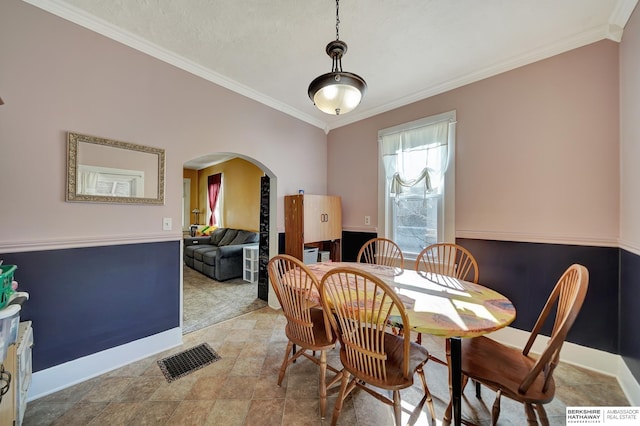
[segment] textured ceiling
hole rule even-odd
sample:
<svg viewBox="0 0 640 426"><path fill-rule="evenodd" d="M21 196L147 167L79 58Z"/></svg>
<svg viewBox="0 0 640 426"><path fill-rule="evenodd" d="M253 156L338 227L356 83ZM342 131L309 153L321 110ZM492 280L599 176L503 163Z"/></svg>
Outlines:
<svg viewBox="0 0 640 426"><path fill-rule="evenodd" d="M559 53L604 39L621 40L623 28L638 0L343 0L340 4L340 39L348 43L349 49L343 60L343 69L361 76L368 82L368 92L356 111L338 117L325 114L315 109L307 94L308 83L318 75L331 71L331 61L324 50L327 43L335 38L335 2L327 0L66 0L24 0L32 4L152 55L326 130L338 127Z"/></svg>

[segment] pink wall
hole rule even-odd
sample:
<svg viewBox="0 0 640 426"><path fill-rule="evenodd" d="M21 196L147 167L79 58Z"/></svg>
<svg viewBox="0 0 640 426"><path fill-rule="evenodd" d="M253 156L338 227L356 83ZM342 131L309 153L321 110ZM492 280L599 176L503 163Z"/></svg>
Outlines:
<svg viewBox="0 0 640 426"><path fill-rule="evenodd" d="M283 230L283 196L304 188L310 193L324 193L326 189L326 137L323 131L48 13L18 0L5 0L0 3L0 95L6 103L0 107L0 219L0 252L94 241L181 237L182 168L185 161L210 153L229 152L254 159L278 177L278 228ZM70 131L166 149L166 185L164 206L117 205L65 202L66 131ZM162 217L173 217L173 232L162 232Z"/></svg>
<svg viewBox="0 0 640 426"><path fill-rule="evenodd" d="M332 131L328 134L328 193L342 196L344 203L343 223L346 229L374 231L377 223L377 183L378 179L377 130L451 110L457 110L456 189L456 235L460 237L523 241L555 242L617 246L619 209L618 104L618 45L610 41L603 41L511 71L460 88ZM372 227L363 226L364 215L372 216Z"/></svg>
<svg viewBox="0 0 640 426"><path fill-rule="evenodd" d="M640 226L632 222L640 207L624 195L633 193L637 175L623 175L622 221L619 226L618 85L618 44L608 41L596 43L331 131L326 139L323 131L17 0L0 2L0 94L7 104L0 108L0 187L4 202L0 203L0 250L44 243L56 244L94 238L179 236L183 162L211 152L233 152L256 160L278 176L278 229L283 232L282 196L304 188L307 193L329 193L343 196L343 218L345 229L374 231L375 226L364 226L364 215L371 216L373 225L377 224L377 130L453 109L457 111L456 227L458 236L516 240L616 245L619 227L628 240L640 242ZM67 130L166 149L166 202L164 206L136 206L64 202ZM161 232L162 217L173 217L174 232ZM637 155L623 158L623 173L635 173L630 164ZM625 130L623 116L623 133L626 141L634 140L631 129ZM634 153L631 143L622 148Z"/></svg>
<svg viewBox="0 0 640 426"><path fill-rule="evenodd" d="M640 11L636 10L632 15L625 29L620 49L620 167L621 171L620 192L620 233L621 247L640 255L640 166L640 127L637 122L640 115Z"/></svg>

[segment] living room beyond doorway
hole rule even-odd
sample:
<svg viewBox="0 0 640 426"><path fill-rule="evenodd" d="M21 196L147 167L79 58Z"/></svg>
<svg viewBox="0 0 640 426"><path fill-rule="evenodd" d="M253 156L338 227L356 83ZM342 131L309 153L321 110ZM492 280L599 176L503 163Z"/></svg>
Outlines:
<svg viewBox="0 0 640 426"><path fill-rule="evenodd" d="M262 168L251 160L242 158L225 153L208 155L184 164L183 177L190 185L184 184L183 205L184 217L183 230L187 236L190 225L209 225L211 213L207 183L208 177L214 174L222 174L222 186L219 199L220 207L219 222L213 226L241 229L260 232L260 259L269 257L269 240L272 232L269 214L275 204L270 190L272 177L270 171ZM217 281L189 267L183 267L183 333L185 334L263 307L267 305L268 284L265 273L258 284L244 281L242 276L223 281ZM266 268L266 262L261 261L260 269ZM191 214L196 209L200 214Z"/></svg>
<svg viewBox="0 0 640 426"><path fill-rule="evenodd" d="M267 306L267 302L257 297L257 283L252 283L245 281L241 277L222 282L216 281L183 264L183 334L186 334Z"/></svg>

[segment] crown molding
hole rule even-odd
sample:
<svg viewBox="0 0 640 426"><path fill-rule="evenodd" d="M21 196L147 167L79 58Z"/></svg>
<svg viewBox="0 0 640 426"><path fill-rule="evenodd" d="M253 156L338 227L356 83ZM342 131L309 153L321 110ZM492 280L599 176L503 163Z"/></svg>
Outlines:
<svg viewBox="0 0 640 426"><path fill-rule="evenodd" d="M327 131L325 122L259 92L234 80L210 70L192 61L163 48L144 39L85 12L75 7L56 0L22 0L25 2L118 42L176 67L260 103L319 128Z"/></svg>
<svg viewBox="0 0 640 426"><path fill-rule="evenodd" d="M612 26L616 26L623 29L626 25L638 2L638 0L618 0L609 18L609 22Z"/></svg>
<svg viewBox="0 0 640 426"><path fill-rule="evenodd" d="M319 128L328 134L331 130L387 112L501 73L577 48L605 39L609 39L618 42L622 39L622 31L639 0L619 0L610 17L609 24L601 26L507 60L426 88L378 107L358 110L329 123L310 115L261 93L232 79L212 71L194 62L154 44L142 38L95 17L75 7L57 0L22 0L25 2L102 35L225 88L260 103Z"/></svg>
<svg viewBox="0 0 640 426"><path fill-rule="evenodd" d="M605 39L612 39L616 30L612 25L604 25L565 39L553 44L542 47L473 72L448 80L436 85L428 87L409 96L401 98L379 107L352 112L340 119L335 121L329 126L331 130L395 109L429 98L484 79L572 50ZM637 3L638 0L620 0L626 2ZM619 29L621 39L621 29Z"/></svg>

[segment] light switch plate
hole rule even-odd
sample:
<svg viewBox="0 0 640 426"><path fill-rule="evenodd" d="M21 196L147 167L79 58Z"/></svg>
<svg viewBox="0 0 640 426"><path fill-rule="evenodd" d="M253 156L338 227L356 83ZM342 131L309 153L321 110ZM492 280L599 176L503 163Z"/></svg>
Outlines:
<svg viewBox="0 0 640 426"><path fill-rule="evenodd" d="M163 229L164 231L168 231L172 230L172 218L163 218Z"/></svg>

